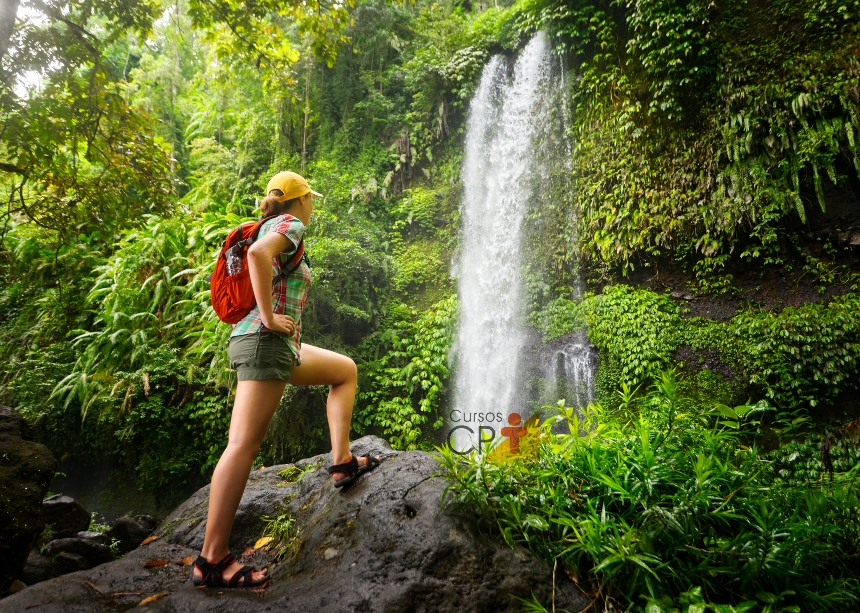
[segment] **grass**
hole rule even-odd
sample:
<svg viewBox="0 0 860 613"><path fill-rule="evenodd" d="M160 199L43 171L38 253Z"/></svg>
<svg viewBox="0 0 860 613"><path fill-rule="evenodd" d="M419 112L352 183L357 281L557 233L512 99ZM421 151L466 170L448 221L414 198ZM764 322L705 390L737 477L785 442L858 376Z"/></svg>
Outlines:
<svg viewBox="0 0 860 613"><path fill-rule="evenodd" d="M664 373L649 393L628 402L626 410L609 413L592 404L583 415L564 407L542 424L538 459L495 464L476 455L464 461L448 450L439 451L451 481L445 497L455 505L476 510L511 545L522 543L540 557L567 570L601 610L696 613L844 611L860 607L860 464L845 466L831 478L824 470L801 479L759 446L761 438L786 437L794 426L783 422L768 403L707 409L680 394L674 373ZM567 428L564 434L553 433L560 423Z"/></svg>
<svg viewBox="0 0 860 613"><path fill-rule="evenodd" d="M278 472L278 476L287 484L299 482L306 474L315 470L321 465L321 462L309 464L302 469L295 465L290 465Z"/></svg>
<svg viewBox="0 0 860 613"><path fill-rule="evenodd" d="M285 509L280 514L273 518L264 515L262 519L266 525L264 536L273 538L267 545L268 550L277 549L275 556L276 559L281 559L288 554L297 551L299 542L299 531L294 519Z"/></svg>

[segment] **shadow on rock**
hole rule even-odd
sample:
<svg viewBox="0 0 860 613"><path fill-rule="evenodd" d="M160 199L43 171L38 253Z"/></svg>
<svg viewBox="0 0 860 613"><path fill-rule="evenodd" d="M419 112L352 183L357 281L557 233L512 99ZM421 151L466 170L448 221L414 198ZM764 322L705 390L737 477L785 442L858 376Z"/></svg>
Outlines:
<svg viewBox="0 0 860 613"><path fill-rule="evenodd" d="M193 587L187 556L197 556L204 537L209 487L204 487L174 511L157 529L158 539L111 563L52 579L0 601L0 612L17 611L39 604L38 613L77 611L118 611L132 608L146 598L160 596L147 605L148 611L227 611L412 612L491 612L521 610L517 597L531 600L532 594L548 606L552 599L552 568L521 547L512 549L478 530L474 519L446 513L440 504L446 484L437 461L424 451L394 452L381 438L365 437L353 443L353 453L383 455L383 464L343 492L334 488L326 469L329 456L321 455L289 465L266 468L251 475L237 515L230 546L247 563L270 567L272 581L266 589L231 590ZM558 574L554 595L556 610L581 611L589 602L569 579ZM268 542L268 552L252 548L268 531L281 538Z"/></svg>

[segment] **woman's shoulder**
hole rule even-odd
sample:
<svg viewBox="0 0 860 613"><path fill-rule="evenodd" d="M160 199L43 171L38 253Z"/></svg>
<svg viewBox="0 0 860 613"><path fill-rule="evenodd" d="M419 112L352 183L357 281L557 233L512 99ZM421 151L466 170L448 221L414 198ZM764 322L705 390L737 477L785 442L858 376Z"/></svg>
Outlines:
<svg viewBox="0 0 860 613"><path fill-rule="evenodd" d="M272 231L280 233L303 233L305 228L305 227L301 220L289 214L281 214L265 222L267 231Z"/></svg>

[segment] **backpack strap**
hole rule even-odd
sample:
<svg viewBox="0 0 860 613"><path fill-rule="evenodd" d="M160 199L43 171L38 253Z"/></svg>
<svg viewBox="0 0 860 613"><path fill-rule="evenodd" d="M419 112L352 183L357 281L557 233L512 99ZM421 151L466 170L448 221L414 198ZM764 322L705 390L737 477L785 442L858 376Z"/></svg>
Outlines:
<svg viewBox="0 0 860 613"><path fill-rule="evenodd" d="M285 271L284 267L280 265L280 258L278 258L279 264L279 272L273 279L272 284L273 288L282 278L285 278L299 267L303 259L309 262L304 251L303 238L296 250L293 258L294 262L291 260L289 269ZM242 226L239 227L239 236L240 240L236 245L240 249L255 242L264 223L276 217L287 215L282 213L280 214L274 214L261 218L259 224L251 236L241 241L242 231Z"/></svg>
<svg viewBox="0 0 860 613"><path fill-rule="evenodd" d="M304 248L303 239L302 239L289 265L289 270L285 271L285 267L281 266L278 274L273 279L273 286L283 278L284 279L297 269L301 264L302 260L308 261Z"/></svg>
<svg viewBox="0 0 860 613"><path fill-rule="evenodd" d="M278 215L269 215L269 216L262 218L251 235L243 239L244 224L240 224L237 229L238 231L238 240L231 249L237 251L249 246L256 241L263 223L277 216Z"/></svg>

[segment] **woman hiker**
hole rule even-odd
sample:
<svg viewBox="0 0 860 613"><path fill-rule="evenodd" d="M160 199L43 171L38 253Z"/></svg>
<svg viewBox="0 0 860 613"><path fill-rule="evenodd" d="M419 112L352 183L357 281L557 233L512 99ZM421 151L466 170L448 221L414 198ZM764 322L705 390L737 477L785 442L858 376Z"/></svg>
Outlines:
<svg viewBox="0 0 860 613"><path fill-rule="evenodd" d="M329 468L336 488L353 483L360 475L380 465L380 458L367 455L357 458L351 454L349 443L350 422L357 385L357 367L350 358L331 351L301 343L301 316L311 279L308 264L302 260L294 270L273 284L279 269L295 255L310 219L315 195L304 178L294 172L280 172L269 181L261 209L264 217L276 215L262 224L257 239L247 251L247 262L256 303L251 312L235 325L229 341L230 365L237 371L238 383L230 424L228 444L213 473L204 543L193 572L193 583L219 587L246 587L262 585L268 580L268 572L239 564L227 549L233 521L255 457L287 384L331 386L326 408L332 446L333 466Z"/></svg>

